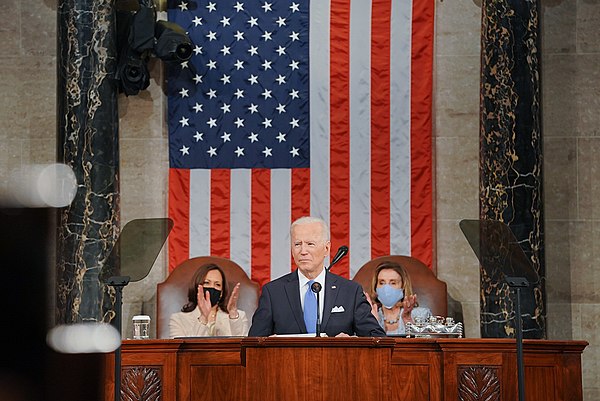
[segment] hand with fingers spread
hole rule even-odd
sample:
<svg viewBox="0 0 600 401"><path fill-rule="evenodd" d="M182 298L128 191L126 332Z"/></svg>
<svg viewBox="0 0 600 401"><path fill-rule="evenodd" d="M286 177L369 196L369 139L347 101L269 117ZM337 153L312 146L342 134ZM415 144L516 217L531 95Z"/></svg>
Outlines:
<svg viewBox="0 0 600 401"><path fill-rule="evenodd" d="M239 298L240 283L237 283L233 289L227 307L229 314L229 318L231 319L235 319L239 318L239 313L237 307L238 298Z"/></svg>
<svg viewBox="0 0 600 401"><path fill-rule="evenodd" d="M371 307L371 312L376 319L379 319L378 312L378 306L371 298L369 294L365 291L363 291L365 296Z"/></svg>

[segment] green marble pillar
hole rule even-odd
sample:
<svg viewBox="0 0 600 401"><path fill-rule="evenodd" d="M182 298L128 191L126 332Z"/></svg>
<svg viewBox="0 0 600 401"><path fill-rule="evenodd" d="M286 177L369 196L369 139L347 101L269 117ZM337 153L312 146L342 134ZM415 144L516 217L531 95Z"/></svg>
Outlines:
<svg viewBox="0 0 600 401"><path fill-rule="evenodd" d="M119 230L119 167L117 84L114 78L116 63L116 33L114 0L59 0L57 15L57 72L58 76L57 85L57 159L73 168L78 182L77 195L70 206L60 210L58 219L56 288L57 292L57 323L69 323L87 321L110 321L114 313L114 291L102 284L99 278L100 271L118 236Z"/></svg>
<svg viewBox="0 0 600 401"><path fill-rule="evenodd" d="M539 21L538 0L482 0L481 66L480 163L480 218L498 220L508 225L531 262L537 278L523 294L522 307L524 338L543 338L546 334L543 198L541 110ZM502 272L481 266L481 337L515 337L515 303Z"/></svg>

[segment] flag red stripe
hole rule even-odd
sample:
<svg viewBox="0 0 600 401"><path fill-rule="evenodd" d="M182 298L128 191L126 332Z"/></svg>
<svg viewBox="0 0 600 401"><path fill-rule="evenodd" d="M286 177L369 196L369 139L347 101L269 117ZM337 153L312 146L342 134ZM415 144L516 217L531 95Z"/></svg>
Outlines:
<svg viewBox="0 0 600 401"><path fill-rule="evenodd" d="M270 249L271 239L270 218L271 210L270 206L271 200L271 174L269 169L253 169L251 181L251 279L259 283L260 287L270 281L271 253Z"/></svg>
<svg viewBox="0 0 600 401"><path fill-rule="evenodd" d="M350 210L349 173L350 156L349 151L349 96L350 60L349 56L350 40L350 9L348 0L332 0L331 5L330 27L331 31L330 38L330 122L331 126L330 139L330 227L332 247L332 252L336 251L338 247L349 243L349 214ZM333 267L332 271L344 277L349 277L349 267L348 258L344 258Z"/></svg>
<svg viewBox="0 0 600 401"><path fill-rule="evenodd" d="M169 237L169 242L168 246L169 254L169 273L179 264L189 258L189 207L190 203L189 194L190 170L186 169L175 169L171 168L169 171L169 196L168 203L169 217L173 220L174 225Z"/></svg>
<svg viewBox="0 0 600 401"><path fill-rule="evenodd" d="M374 0L372 4L371 57L371 211L371 254L373 258L390 254L390 249L390 132L390 40L391 30L390 26L391 0Z"/></svg>
<svg viewBox="0 0 600 401"><path fill-rule="evenodd" d="M229 169L212 169L211 174L210 211L210 218L211 224L210 237L210 249L211 255L226 258L230 258L230 213L231 177Z"/></svg>
<svg viewBox="0 0 600 401"><path fill-rule="evenodd" d="M411 175L412 179L411 188L411 255L432 268L432 241L433 235L432 218L433 214L432 193L432 158L431 154L432 144L432 65L434 10L433 0L413 1L413 8L411 82Z"/></svg>
<svg viewBox="0 0 600 401"><path fill-rule="evenodd" d="M291 222L301 217L310 215L310 169L306 168L296 168L291 170ZM294 270L295 266L293 260L289 270Z"/></svg>

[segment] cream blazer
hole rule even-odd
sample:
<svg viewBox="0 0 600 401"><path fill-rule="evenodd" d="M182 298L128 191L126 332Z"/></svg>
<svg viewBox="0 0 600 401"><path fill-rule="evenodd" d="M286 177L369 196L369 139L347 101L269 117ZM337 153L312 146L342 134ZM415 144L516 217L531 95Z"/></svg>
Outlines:
<svg viewBox="0 0 600 401"><path fill-rule="evenodd" d="M176 312L171 315L169 323L169 334L171 338L178 337L196 337L219 336L247 336L249 327L248 319L244 311L238 310L240 316L236 319L230 319L228 313L218 309L215 322L205 325L200 323L199 319L201 315L199 308L197 306L192 312Z"/></svg>

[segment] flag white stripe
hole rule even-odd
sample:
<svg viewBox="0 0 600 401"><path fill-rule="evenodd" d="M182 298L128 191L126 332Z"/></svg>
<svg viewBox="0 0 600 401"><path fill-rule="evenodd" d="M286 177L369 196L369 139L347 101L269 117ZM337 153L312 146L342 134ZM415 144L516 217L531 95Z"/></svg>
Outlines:
<svg viewBox="0 0 600 401"><path fill-rule="evenodd" d="M271 217L270 221L271 237L271 279L275 279L290 272L291 263L290 258L289 224L291 216L291 170L287 169L273 169L271 172Z"/></svg>
<svg viewBox="0 0 600 401"><path fill-rule="evenodd" d="M310 182L311 189L310 200L310 209L311 215L322 218L329 223L330 198L329 183L329 149L330 143L329 139L330 125L330 81L329 77L330 63L330 52L329 43L330 39L329 24L330 6L329 1L310 2L309 32L310 38L309 58L310 78L309 86L310 104Z"/></svg>
<svg viewBox="0 0 600 401"><path fill-rule="evenodd" d="M367 261L371 259L371 235L370 231L371 213L371 177L370 173L371 125L370 103L371 63L370 57L371 47L371 1L351 2L350 19L350 163L350 232L349 254L350 278Z"/></svg>
<svg viewBox="0 0 600 401"><path fill-rule="evenodd" d="M411 255L411 220L410 216L411 210L410 194L411 182L411 167L410 158L411 154L410 129L410 98L412 22L412 1L392 2L391 31L391 97L390 101L391 147L390 196L391 200L390 209L391 216L390 227L390 254Z"/></svg>
<svg viewBox="0 0 600 401"><path fill-rule="evenodd" d="M190 189L189 220L189 257L210 255L210 190L206 190L210 187L210 170L203 170L194 169L190 171L190 181L189 185Z"/></svg>
<svg viewBox="0 0 600 401"><path fill-rule="evenodd" d="M230 205L231 214L230 221L230 258L241 266L250 277L251 271L251 169L231 169L231 182Z"/></svg>

